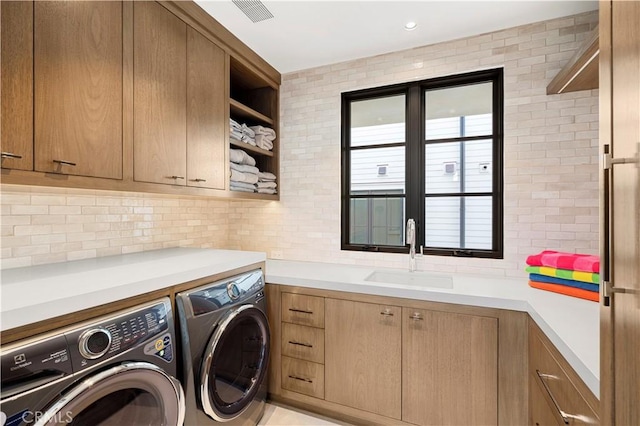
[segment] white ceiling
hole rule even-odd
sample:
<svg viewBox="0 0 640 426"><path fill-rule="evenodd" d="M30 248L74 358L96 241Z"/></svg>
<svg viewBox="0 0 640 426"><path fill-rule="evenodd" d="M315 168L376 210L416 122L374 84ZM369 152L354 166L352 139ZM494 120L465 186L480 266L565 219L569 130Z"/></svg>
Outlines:
<svg viewBox="0 0 640 426"><path fill-rule="evenodd" d="M598 1L541 0L533 1L370 1L353 1L301 0L277 1L263 0L264 4L275 17L255 24L229 0L217 0L211 1L195 0L200 6L280 72L284 73L446 41L597 9ZM404 31L404 24L410 20L419 23L414 31Z"/></svg>

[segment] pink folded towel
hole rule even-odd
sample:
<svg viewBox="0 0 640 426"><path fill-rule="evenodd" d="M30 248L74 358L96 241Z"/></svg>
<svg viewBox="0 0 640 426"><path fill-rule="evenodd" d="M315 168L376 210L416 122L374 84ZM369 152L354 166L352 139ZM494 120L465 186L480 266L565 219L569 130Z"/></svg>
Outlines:
<svg viewBox="0 0 640 426"><path fill-rule="evenodd" d="M583 254L569 253L546 250L538 254L529 256L526 261L527 265L534 266L543 266L561 269L595 273L599 273L600 260L599 256Z"/></svg>

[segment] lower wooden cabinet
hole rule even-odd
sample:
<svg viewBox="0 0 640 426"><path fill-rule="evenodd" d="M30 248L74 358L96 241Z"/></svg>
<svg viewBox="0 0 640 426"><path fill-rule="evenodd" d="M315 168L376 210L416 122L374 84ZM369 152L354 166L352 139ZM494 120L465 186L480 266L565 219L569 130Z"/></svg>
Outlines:
<svg viewBox="0 0 640 426"><path fill-rule="evenodd" d="M411 423L425 425L489 425L498 423L498 320L494 318L445 312L402 308L402 400L402 420Z"/></svg>
<svg viewBox="0 0 640 426"><path fill-rule="evenodd" d="M600 423L598 414L599 402L549 340L534 322L530 320L529 329L529 381L530 403L530 421L532 425L562 424L575 425L596 425Z"/></svg>
<svg viewBox="0 0 640 426"><path fill-rule="evenodd" d="M268 284L266 289L273 340L269 389L271 399L354 423L401 425L503 425L526 424L529 411L527 368L527 313L413 300Z"/></svg>
<svg viewBox="0 0 640 426"><path fill-rule="evenodd" d="M401 419L401 323L402 308L396 306L365 303L327 298L325 304L325 399L329 401L396 419Z"/></svg>

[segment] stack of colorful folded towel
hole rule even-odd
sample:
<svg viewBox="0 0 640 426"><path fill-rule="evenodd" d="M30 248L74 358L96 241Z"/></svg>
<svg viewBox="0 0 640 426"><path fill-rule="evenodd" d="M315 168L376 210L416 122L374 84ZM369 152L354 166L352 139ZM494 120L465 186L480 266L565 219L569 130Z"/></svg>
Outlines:
<svg viewBox="0 0 640 426"><path fill-rule="evenodd" d="M568 253L546 250L538 254L529 256L526 262L528 266L526 270L530 275L528 284L532 287L593 301L599 302L599 270L600 262L598 256L582 254Z"/></svg>

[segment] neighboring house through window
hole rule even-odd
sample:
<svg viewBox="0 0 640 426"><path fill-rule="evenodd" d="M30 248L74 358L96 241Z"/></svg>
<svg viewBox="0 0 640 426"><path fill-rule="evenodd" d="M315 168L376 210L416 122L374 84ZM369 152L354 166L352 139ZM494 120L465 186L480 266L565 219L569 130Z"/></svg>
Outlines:
<svg viewBox="0 0 640 426"><path fill-rule="evenodd" d="M415 218L417 226L417 244L424 246L425 253L434 254L502 258L502 234L502 175L503 93L502 70L498 69L345 93L342 100L342 249L405 252L405 225L408 218Z"/></svg>

